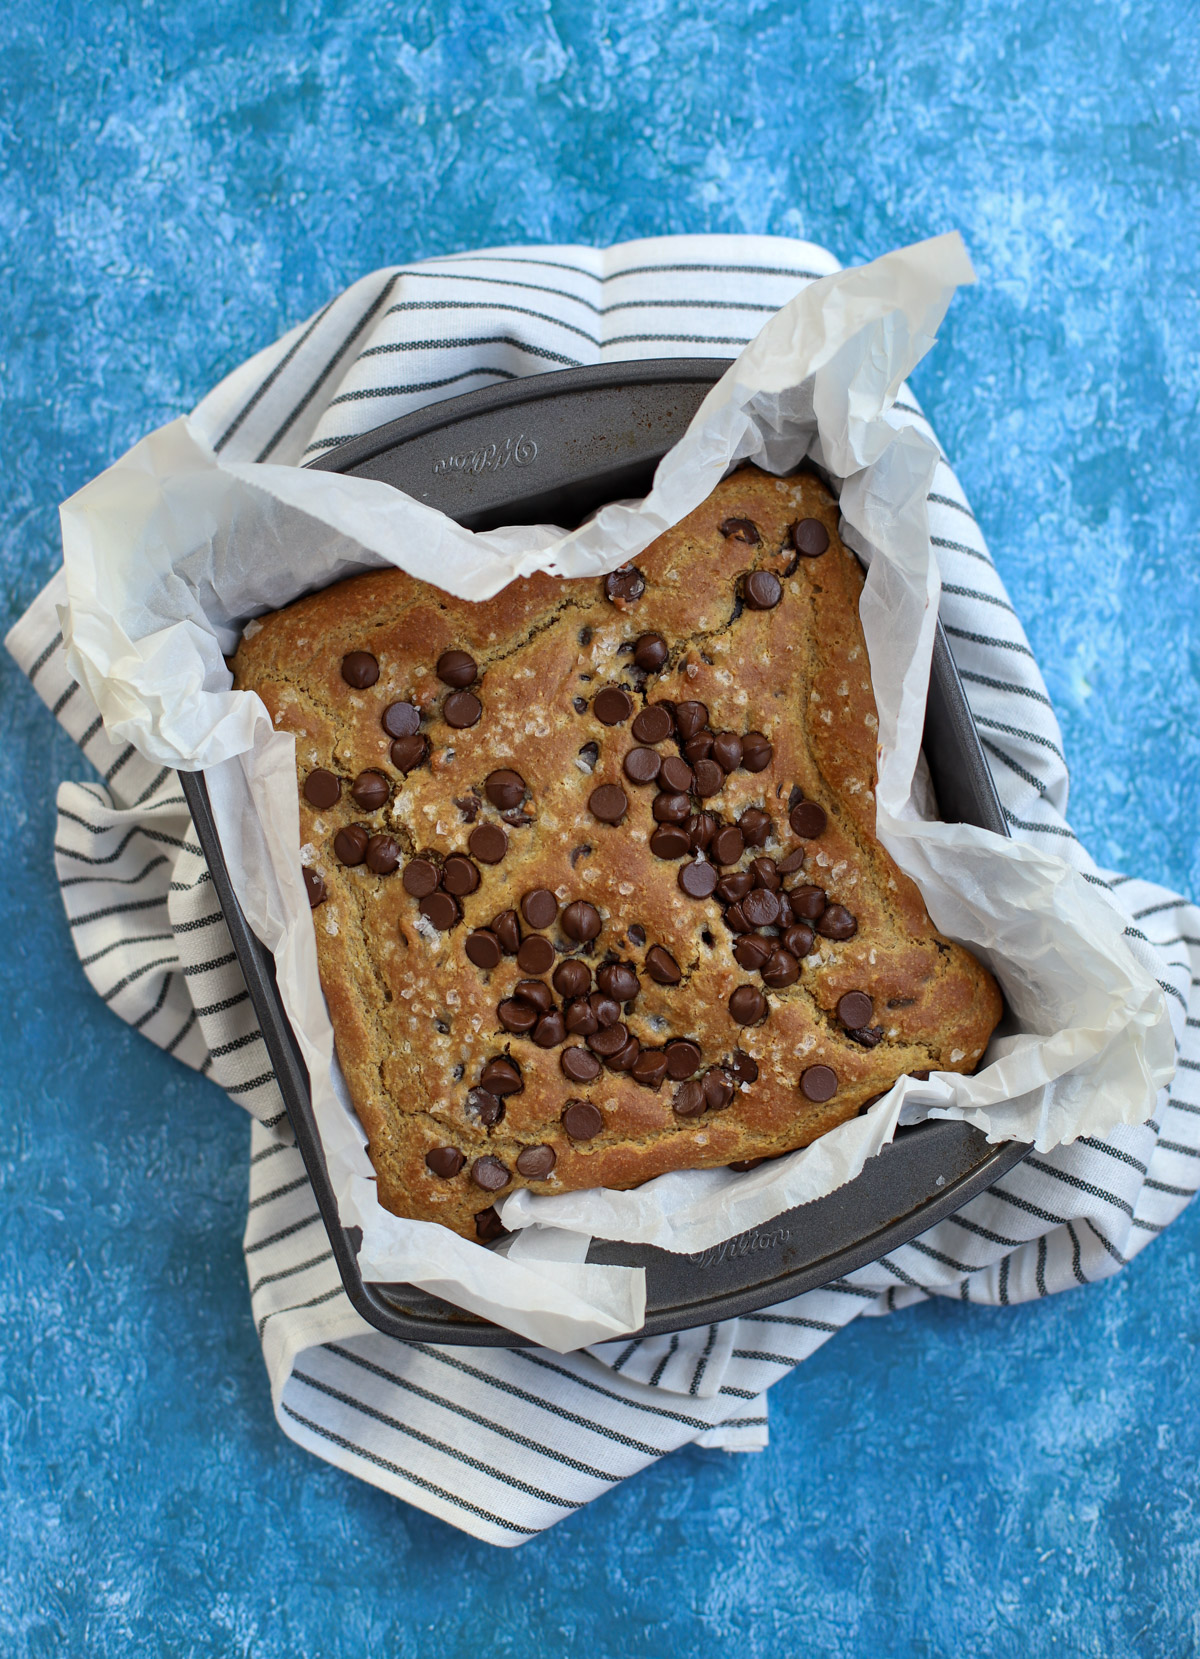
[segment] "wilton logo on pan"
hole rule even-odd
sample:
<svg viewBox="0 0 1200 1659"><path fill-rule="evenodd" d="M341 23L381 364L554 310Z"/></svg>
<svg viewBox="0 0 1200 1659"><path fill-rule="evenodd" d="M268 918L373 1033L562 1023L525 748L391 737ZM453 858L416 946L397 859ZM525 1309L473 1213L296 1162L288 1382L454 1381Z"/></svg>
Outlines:
<svg viewBox="0 0 1200 1659"><path fill-rule="evenodd" d="M519 468L531 464L537 456L538 448L535 439L522 433L516 438L506 438L500 443L494 442L465 453L441 458L434 462L432 469L434 476L455 472L477 473L500 470L510 463Z"/></svg>
<svg viewBox="0 0 1200 1659"><path fill-rule="evenodd" d="M688 1254L686 1259L700 1266L712 1266L723 1260L740 1258L750 1254L778 1248L790 1237L790 1228L781 1228L769 1233L749 1234L740 1235L700 1252Z"/></svg>

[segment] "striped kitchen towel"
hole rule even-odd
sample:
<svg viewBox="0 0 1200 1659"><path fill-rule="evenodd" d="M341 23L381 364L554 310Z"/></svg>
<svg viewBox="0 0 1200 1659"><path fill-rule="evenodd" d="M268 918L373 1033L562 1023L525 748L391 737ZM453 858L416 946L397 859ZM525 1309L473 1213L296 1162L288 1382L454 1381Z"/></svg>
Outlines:
<svg viewBox="0 0 1200 1659"><path fill-rule="evenodd" d="M663 1338L616 1342L566 1357L538 1350L477 1350L397 1342L365 1326L346 1300L175 775L108 741L89 696L67 676L55 607L65 596L60 572L9 635L7 644L38 693L92 763L88 780L60 785L55 861L70 928L85 974L105 1003L162 1048L213 1079L250 1112L249 1205L244 1244L251 1300L282 1430L318 1455L482 1539L509 1547L552 1525L661 1455L685 1443L746 1450L765 1446L768 1388L852 1319L939 1295L992 1304L1024 1301L1116 1273L1185 1208L1200 1174L1200 910L1148 882L1097 871L1065 821L1068 780L1057 723L1035 661L956 477L943 461L928 503L943 579L942 613L1013 834L1061 854L1110 895L1138 957L1151 968L1171 1003L1181 1068L1150 1122L1026 1160L958 1214L864 1270L753 1316ZM732 355L804 284L837 268L829 253L788 239L684 236L615 246L495 249L420 262L367 276L219 385L196 412L217 447L233 458L301 464L349 438L443 396L546 369L636 357ZM929 427L906 389L895 406L905 420Z"/></svg>

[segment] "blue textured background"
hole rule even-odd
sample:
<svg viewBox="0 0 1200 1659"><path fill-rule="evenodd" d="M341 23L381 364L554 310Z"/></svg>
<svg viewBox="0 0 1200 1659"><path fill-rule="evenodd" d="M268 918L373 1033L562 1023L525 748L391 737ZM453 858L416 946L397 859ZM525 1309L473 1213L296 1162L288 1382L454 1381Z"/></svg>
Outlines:
<svg viewBox="0 0 1200 1659"><path fill-rule="evenodd" d="M1187 0L1153 6L821 0L497 0L74 4L10 0L0 19L0 254L4 349L0 556L5 618L16 617L57 562L55 505L149 429L189 407L218 377L363 272L387 262L500 241L611 240L675 231L763 231L809 235L851 262L954 225L965 232L982 284L963 294L916 384L974 504L1055 694L1075 775L1073 822L1099 858L1198 891L1200 799L1200 328L1195 271L1200 237L1200 19ZM51 873L53 783L82 764L4 658L0 1123L0 1652L16 1655L474 1656L911 1655L1179 1655L1200 1652L1199 1217L1190 1212L1115 1282L1036 1306L995 1313L939 1304L851 1328L772 1394L772 1447L759 1458L683 1452L513 1555L479 1545L298 1452L274 1427L240 1259L247 1123L225 1098L129 1032L91 996L71 952Z"/></svg>

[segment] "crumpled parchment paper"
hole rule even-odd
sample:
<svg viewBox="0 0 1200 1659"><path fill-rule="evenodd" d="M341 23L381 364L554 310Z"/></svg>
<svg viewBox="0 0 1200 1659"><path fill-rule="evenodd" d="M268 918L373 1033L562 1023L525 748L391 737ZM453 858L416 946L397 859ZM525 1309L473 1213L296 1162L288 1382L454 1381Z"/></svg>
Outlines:
<svg viewBox="0 0 1200 1659"><path fill-rule="evenodd" d="M646 1297L642 1270L586 1264L588 1236L700 1251L850 1181L903 1123L929 1116L963 1117L997 1139L1031 1140L1041 1149L1146 1118L1173 1070L1174 1046L1162 991L1126 948L1119 915L1061 860L976 828L925 821L914 788L939 593L925 504L938 453L932 443L888 413L901 384L930 346L956 286L975 279L960 238L952 233L812 283L771 319L711 391L640 504L612 504L575 531L519 525L476 534L382 483L303 468L221 460L199 421L185 417L151 434L61 508L68 600L61 617L70 668L98 704L110 737L180 770L204 769L231 877L250 924L274 953L280 991L309 1069L315 1110L343 1222L363 1228L361 1267L367 1279L410 1283L563 1352L640 1326ZM359 570L392 564L465 598L482 599L535 569L580 578L617 568L702 502L731 466L746 460L783 475L808 458L824 469L839 490L845 538L870 563L861 609L879 715L878 834L896 861L919 885L936 925L985 960L1002 985L1016 1033L994 1039L978 1073L902 1080L868 1112L792 1155L740 1176L724 1170L668 1173L631 1192L512 1193L500 1208L506 1226L523 1230L501 1251L487 1250L434 1223L395 1218L378 1204L363 1133L344 1090L317 971L313 926L301 879L294 740L275 729L256 694L234 691L225 661L247 620Z"/></svg>

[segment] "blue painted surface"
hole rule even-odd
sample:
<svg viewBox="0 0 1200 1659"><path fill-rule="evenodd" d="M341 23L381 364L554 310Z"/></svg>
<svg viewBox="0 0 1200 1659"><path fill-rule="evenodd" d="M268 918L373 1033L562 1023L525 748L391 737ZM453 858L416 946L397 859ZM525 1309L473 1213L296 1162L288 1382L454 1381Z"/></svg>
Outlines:
<svg viewBox="0 0 1200 1659"><path fill-rule="evenodd" d="M1200 240L1200 21L1186 0L1127 6L731 0L276 4L12 4L0 20L0 244L4 345L0 552L5 617L16 617L56 563L56 501L361 272L395 260L500 241L595 240L704 229L808 234L851 262L957 224L980 267L916 383L976 508L1056 696L1075 776L1073 822L1100 858L1200 891L1200 482L1200 333L1194 259ZM303 1455L275 1430L241 1270L246 1120L215 1090L156 1053L96 1003L74 961L51 876L52 783L83 766L4 659L0 759L5 917L0 966L0 1651L17 1655L597 1655L1150 1655L1200 1652L1199 1218L1190 1212L1117 1281L1043 1305L994 1313L940 1304L850 1329L772 1394L773 1447L757 1459L684 1452L513 1555L481 1546Z"/></svg>

